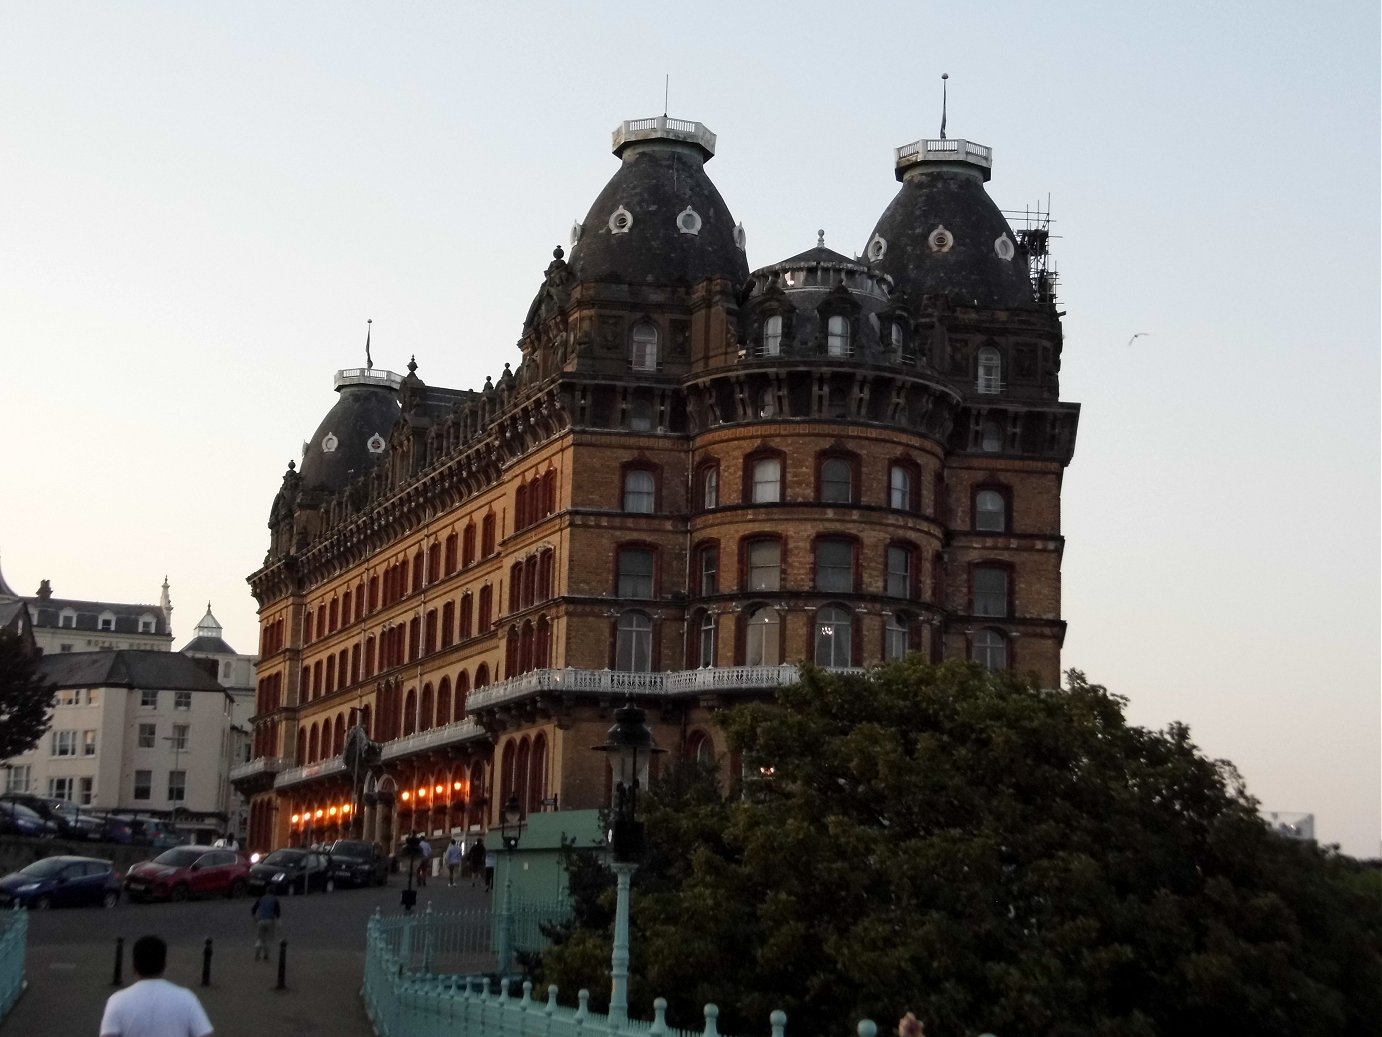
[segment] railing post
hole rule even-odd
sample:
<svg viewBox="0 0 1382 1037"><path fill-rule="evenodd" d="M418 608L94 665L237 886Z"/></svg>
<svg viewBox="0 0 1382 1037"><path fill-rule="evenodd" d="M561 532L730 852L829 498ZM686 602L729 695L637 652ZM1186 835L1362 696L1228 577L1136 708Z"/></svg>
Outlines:
<svg viewBox="0 0 1382 1037"><path fill-rule="evenodd" d="M719 1012L718 1007L712 1003L708 1003L704 1006L704 1010L705 1025L703 1033L703 1037L718 1037L717 1021Z"/></svg>
<svg viewBox="0 0 1382 1037"><path fill-rule="evenodd" d="M617 878L616 911L611 966L612 978L609 1017L612 1024L622 1024L628 1018L628 983L630 956L629 942L630 880L637 865L631 862L616 862L612 865Z"/></svg>
<svg viewBox="0 0 1382 1037"><path fill-rule="evenodd" d="M770 1016L771 1037L784 1037L787 1018L786 1013L779 1009L772 1012Z"/></svg>

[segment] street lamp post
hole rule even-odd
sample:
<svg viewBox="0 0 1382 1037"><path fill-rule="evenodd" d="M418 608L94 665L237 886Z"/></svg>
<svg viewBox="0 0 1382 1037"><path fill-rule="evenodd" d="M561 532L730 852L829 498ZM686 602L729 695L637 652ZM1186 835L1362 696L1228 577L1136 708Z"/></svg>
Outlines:
<svg viewBox="0 0 1382 1037"><path fill-rule="evenodd" d="M609 838L617 884L616 912L611 964L611 990L609 1016L612 1023L626 1022L628 1013L628 983L630 956L629 921L631 877L644 848L643 823L637 819L637 795L653 755L665 751L655 745L644 711L636 707L631 699L615 713L616 722L609 730L605 744L592 748L607 753L612 772L612 793L613 815Z"/></svg>
<svg viewBox="0 0 1382 1037"><path fill-rule="evenodd" d="M503 844L506 852L505 873L499 922L499 974L501 978L510 974L513 955L513 924L511 890L513 867L513 853L518 844L522 826L522 809L516 793L511 795L504 805L500 830Z"/></svg>

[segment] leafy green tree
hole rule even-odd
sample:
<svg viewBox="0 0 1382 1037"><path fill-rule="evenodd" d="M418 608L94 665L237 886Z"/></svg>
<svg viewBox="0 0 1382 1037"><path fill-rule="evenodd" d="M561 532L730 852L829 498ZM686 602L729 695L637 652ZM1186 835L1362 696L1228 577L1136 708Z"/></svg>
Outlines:
<svg viewBox="0 0 1382 1037"><path fill-rule="evenodd" d="M775 702L728 711L721 719L752 778L730 795L679 770L647 798L649 855L634 878L632 1006L668 997L671 1023L699 1028L703 1002L716 1002L725 1033L761 1033L773 1008L786 1009L794 1037L847 1034L866 1015L885 1026L910 1008L934 1037L991 1031L1001 1035L1341 1035L1377 1033L1382 1014L1382 885L1358 863L1333 851L1279 837L1262 821L1231 765L1203 757L1181 724L1156 733L1125 723L1122 700L1072 670L1065 690L1042 690L1029 680L953 662L937 668L911 658L855 676L809 670ZM589 925L546 953L542 968L564 988L587 985L597 1000L607 989L607 916L589 915Z"/></svg>
<svg viewBox="0 0 1382 1037"><path fill-rule="evenodd" d="M33 748L49 726L49 712L53 706L55 686L40 674L38 664L42 654L40 650L30 648L20 636L12 631L0 631L0 760L5 760Z"/></svg>

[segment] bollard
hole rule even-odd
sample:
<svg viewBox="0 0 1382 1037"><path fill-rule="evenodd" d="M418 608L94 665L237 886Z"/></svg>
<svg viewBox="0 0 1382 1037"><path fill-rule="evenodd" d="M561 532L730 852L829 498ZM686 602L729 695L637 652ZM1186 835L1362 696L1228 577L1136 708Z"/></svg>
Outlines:
<svg viewBox="0 0 1382 1037"><path fill-rule="evenodd" d="M205 939L203 955L201 986L205 987L209 987L211 982L210 978L213 949L213 940L209 937Z"/></svg>
<svg viewBox="0 0 1382 1037"><path fill-rule="evenodd" d="M112 985L117 986L123 985L122 971L123 965L123 937L117 937L115 955Z"/></svg>
<svg viewBox="0 0 1382 1037"><path fill-rule="evenodd" d="M286 989L286 956L287 940L280 940L277 976L277 985L276 989L281 990Z"/></svg>

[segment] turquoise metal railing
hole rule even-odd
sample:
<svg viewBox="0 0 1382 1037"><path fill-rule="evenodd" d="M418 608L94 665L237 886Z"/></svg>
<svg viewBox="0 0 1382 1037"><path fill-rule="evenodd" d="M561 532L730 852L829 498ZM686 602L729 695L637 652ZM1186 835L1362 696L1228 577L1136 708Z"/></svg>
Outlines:
<svg viewBox="0 0 1382 1037"><path fill-rule="evenodd" d="M4 1019L26 986L25 971L27 946L28 912L21 907L10 911L0 912L0 1020Z"/></svg>
<svg viewBox="0 0 1382 1037"><path fill-rule="evenodd" d="M666 1000L655 999L652 1020L616 1019L589 1011L589 992L581 989L576 1008L557 1004L558 987L548 986L546 1001L533 999L533 983L524 981L519 994L508 976L500 979L497 991L493 981L494 952L489 944L494 919L489 911L434 913L429 909L421 914L384 917L377 912L368 922L365 973L361 994L378 1037L673 1037L722 1037L717 1029L718 1009L713 1003L704 1006L704 1030L679 1030L666 1025ZM539 920L557 920L556 905L515 904L514 909L514 947L531 951L546 945L538 930ZM776 1010L769 1020L771 1037L785 1037L786 1015ZM867 1019L858 1025L858 1037L876 1037L877 1028Z"/></svg>

